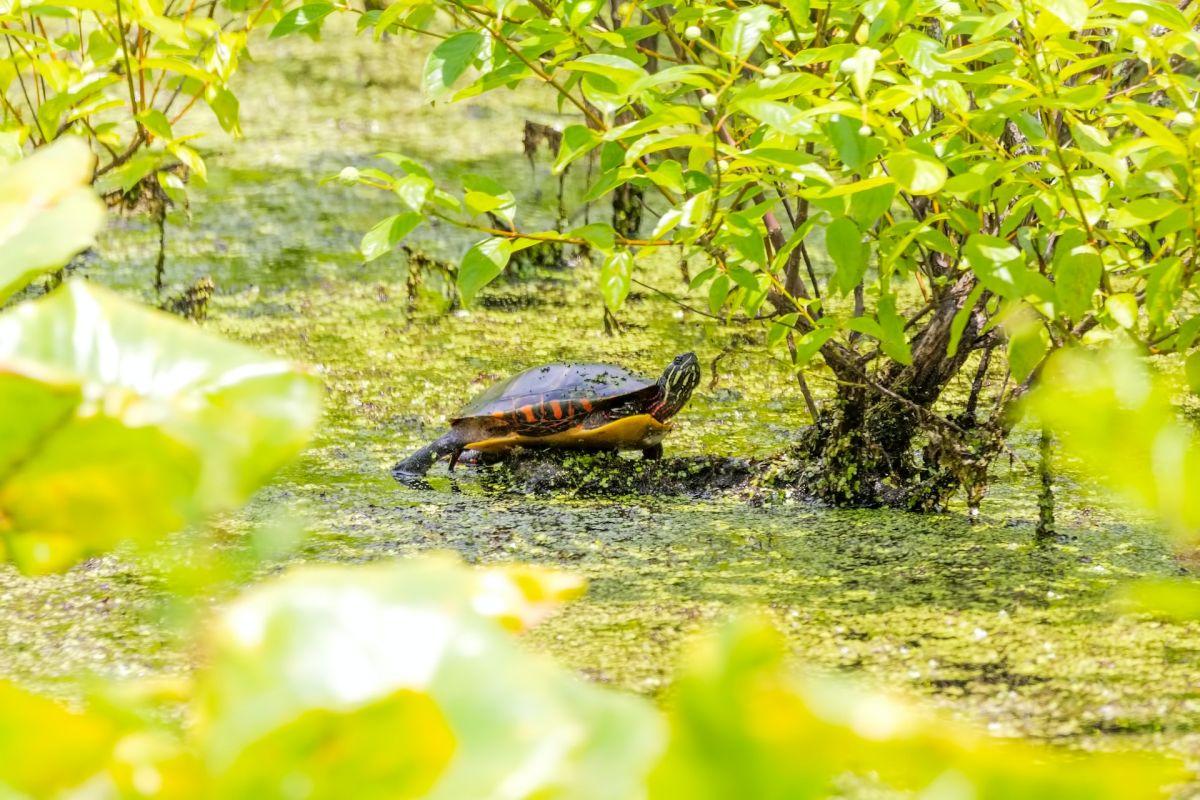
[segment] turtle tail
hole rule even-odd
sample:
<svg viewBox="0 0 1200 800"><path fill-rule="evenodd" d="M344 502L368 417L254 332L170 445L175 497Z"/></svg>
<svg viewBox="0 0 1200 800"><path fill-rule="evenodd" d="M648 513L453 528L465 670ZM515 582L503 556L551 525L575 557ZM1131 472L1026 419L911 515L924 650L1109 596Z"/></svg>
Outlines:
<svg viewBox="0 0 1200 800"><path fill-rule="evenodd" d="M451 471L466 443L457 431L451 430L431 443L413 453L407 458L395 464L390 472L398 480L419 477L426 474L436 461L445 456L451 456Z"/></svg>

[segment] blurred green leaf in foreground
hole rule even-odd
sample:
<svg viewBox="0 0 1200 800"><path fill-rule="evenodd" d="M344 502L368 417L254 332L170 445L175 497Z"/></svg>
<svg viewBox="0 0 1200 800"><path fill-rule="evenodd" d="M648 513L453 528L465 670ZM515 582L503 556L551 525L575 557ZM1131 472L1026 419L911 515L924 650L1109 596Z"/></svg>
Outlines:
<svg viewBox="0 0 1200 800"><path fill-rule="evenodd" d="M80 139L67 137L0 171L0 304L41 275L63 267L74 255L92 244L96 233L103 226L104 206L89 187L95 159L89 147Z"/></svg>
<svg viewBox="0 0 1200 800"><path fill-rule="evenodd" d="M0 532L9 557L28 572L58 569L125 538L148 540L175 531L213 512L235 508L308 441L319 415L320 393L316 382L284 361L267 357L85 283L74 280L46 298L22 304L0 316Z"/></svg>
<svg viewBox="0 0 1200 800"><path fill-rule="evenodd" d="M183 736L157 722L162 713L137 713L137 691L113 692L85 715L0 684L0 786L36 797L59 792L69 797L373 798L631 798L644 795L645 778L663 746L664 726L648 701L585 682L522 647L509 635L579 592L583 583L561 573L521 566L473 570L438 557L366 566L300 568L251 590L219 613L202 639L205 658L191 685Z"/></svg>
<svg viewBox="0 0 1200 800"><path fill-rule="evenodd" d="M1087 470L1139 506L1158 515L1180 539L1195 541L1200 535L1200 442L1193 427L1179 417L1171 400L1182 387L1172 386L1165 377L1152 372L1146 362L1129 349L1115 346L1096 351L1072 349L1059 352L1047 363L1043 378L1027 398L1030 410L1057 433L1066 452L1082 460Z"/></svg>
<svg viewBox="0 0 1200 800"><path fill-rule="evenodd" d="M664 720L645 699L584 682L511 638L515 619L535 619L581 586L560 573L515 566L475 570L437 557L366 566L300 568L251 590L219 612L202 638L203 663L180 697L187 699L183 733L162 724L152 693L113 689L86 714L72 713L8 687L0 687L0 785L32 796L220 798L452 798L625 800L829 797L848 775L870 776L887 786L945 800L1152 798L1178 774L1164 759L1117 755L1074 755L1042 746L1001 742L843 681L802 677L788 666L782 637L763 623L750 618L730 623L692 647ZM31 767L55 741L57 768Z"/></svg>
<svg viewBox="0 0 1200 800"><path fill-rule="evenodd" d="M1165 759L1128 755L1081 756L1041 746L1000 741L922 711L896 699L832 677L803 676L787 666L784 641L776 631L758 619L740 619L699 641L685 659L669 713L671 734L669 750L652 778L654 798L794 800L835 796L834 782L847 775L872 775L892 789L920 791L919 796L944 800L1071 800L1159 798L1161 786L1179 775Z"/></svg>
<svg viewBox="0 0 1200 800"><path fill-rule="evenodd" d="M1118 493L1163 520L1181 548L1194 548L1200 539L1200 440L1194 427L1179 416L1173 401L1184 389L1181 380L1171 381L1168 373L1158 373L1130 347L1110 346L1098 351L1071 349L1057 352L1048 363L1042 380L1027 399L1029 409L1058 435L1065 452L1080 459L1085 467ZM1200 619L1200 585L1193 579L1140 581L1122 589L1126 609L1177 619Z"/></svg>

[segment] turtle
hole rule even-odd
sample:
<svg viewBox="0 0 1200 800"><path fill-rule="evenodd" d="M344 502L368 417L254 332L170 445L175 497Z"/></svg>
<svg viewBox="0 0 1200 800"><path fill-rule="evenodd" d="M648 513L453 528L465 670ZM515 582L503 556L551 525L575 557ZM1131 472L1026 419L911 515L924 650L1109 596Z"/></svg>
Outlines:
<svg viewBox="0 0 1200 800"><path fill-rule="evenodd" d="M694 352L675 357L656 382L619 366L596 363L552 363L530 368L484 390L450 419L450 431L393 466L392 473L399 480L423 476L439 458L449 456L449 468L452 472L464 450L478 451L481 455L503 454L516 447L577 449L602 451L641 450L644 459L662 458L662 440L671 427L670 419L686 404L700 380L700 364Z"/></svg>

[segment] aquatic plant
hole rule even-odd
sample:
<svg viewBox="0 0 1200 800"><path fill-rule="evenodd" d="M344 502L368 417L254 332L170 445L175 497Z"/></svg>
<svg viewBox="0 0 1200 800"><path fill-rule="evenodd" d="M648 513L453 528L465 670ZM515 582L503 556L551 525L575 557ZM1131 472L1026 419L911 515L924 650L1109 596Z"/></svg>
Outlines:
<svg viewBox="0 0 1200 800"><path fill-rule="evenodd" d="M1196 82L1189 65L1197 60L1196 9L1155 0L1127 3L1062 0L686 4L528 0L507 3L419 0L361 12L320 3L304 6L314 25L337 10L360 14L359 27L381 34L436 36L422 78L429 99L461 100L520 85L540 86L568 115L554 169L589 160L596 167L580 203L612 198L615 218L562 231L523 229L513 192L493 179L467 177L460 188L445 187L413 159L388 153L393 170L358 170L343 178L397 193L403 209L370 232L370 252L391 249L429 218L451 223L480 236L460 260L456 284L466 304L504 271L515 253L543 241L586 248L598 255L601 295L610 311L622 308L642 264L661 257L700 262L689 287L704 294L708 308L691 311L752 328L794 368L813 423L798 452L803 466L779 474L836 504L940 508L961 485L976 506L992 462L1019 416L1017 401L1036 382L1049 353L1102 338L1128 339L1153 352L1192 352L1200 322L1185 302L1196 270ZM806 373L834 379L836 395L825 402L809 390Z"/></svg>
<svg viewBox="0 0 1200 800"><path fill-rule="evenodd" d="M44 147L66 137L85 138L98 158L90 177L109 205L152 214L159 228L160 247L155 265L154 288L160 293L164 282L166 213L170 205L186 206L188 182L204 183L207 168L184 119L197 107L209 109L225 132L239 135L239 101L229 85L257 25L278 17L270 0L252 7L241 0L106 0L88 3L40 1L7 3L0 11L0 39L4 41L0 86L0 161L9 162L24 152Z"/></svg>

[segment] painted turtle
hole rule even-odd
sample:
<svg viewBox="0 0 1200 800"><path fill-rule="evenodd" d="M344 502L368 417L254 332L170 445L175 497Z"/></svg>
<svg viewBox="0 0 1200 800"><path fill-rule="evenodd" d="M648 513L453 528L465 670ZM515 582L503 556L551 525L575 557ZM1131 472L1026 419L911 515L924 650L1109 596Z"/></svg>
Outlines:
<svg viewBox="0 0 1200 800"><path fill-rule="evenodd" d="M486 389L451 419L449 432L395 465L391 473L399 479L424 475L439 458L449 455L451 471L465 448L483 454L504 452L517 446L604 450L641 450L644 458L659 458L662 454L661 441L672 425L667 421L685 405L700 379L699 359L691 352L676 357L656 382L614 365L562 363L533 367Z"/></svg>

